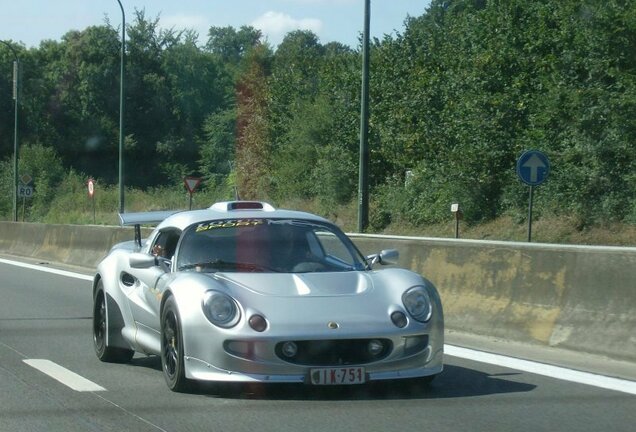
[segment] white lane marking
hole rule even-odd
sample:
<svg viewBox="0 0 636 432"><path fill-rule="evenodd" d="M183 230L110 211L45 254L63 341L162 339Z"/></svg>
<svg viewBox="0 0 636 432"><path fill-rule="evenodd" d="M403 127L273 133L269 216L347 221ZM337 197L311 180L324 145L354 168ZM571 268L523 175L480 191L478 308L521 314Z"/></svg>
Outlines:
<svg viewBox="0 0 636 432"><path fill-rule="evenodd" d="M51 268L38 265L29 264L16 261L8 260L0 258L0 263L26 268L33 270L41 271L63 276L75 278L85 280L92 281L93 277L92 276L68 271Z"/></svg>
<svg viewBox="0 0 636 432"><path fill-rule="evenodd" d="M444 345L445 354L452 356L514 369L549 377L593 386L636 395L636 382L594 374L556 366L489 353L451 345ZM0 263L19 266L35 270L45 271L69 277L93 281L91 276L34 265L27 264L15 261L0 259Z"/></svg>
<svg viewBox="0 0 636 432"><path fill-rule="evenodd" d="M500 366L553 378L592 386L636 395L636 382L585 372L570 369L501 355L469 349L461 347L444 344L444 353L452 356L489 364Z"/></svg>
<svg viewBox="0 0 636 432"><path fill-rule="evenodd" d="M76 391L81 392L91 392L106 391L106 389L79 375L49 360L43 359L25 359L23 362Z"/></svg>

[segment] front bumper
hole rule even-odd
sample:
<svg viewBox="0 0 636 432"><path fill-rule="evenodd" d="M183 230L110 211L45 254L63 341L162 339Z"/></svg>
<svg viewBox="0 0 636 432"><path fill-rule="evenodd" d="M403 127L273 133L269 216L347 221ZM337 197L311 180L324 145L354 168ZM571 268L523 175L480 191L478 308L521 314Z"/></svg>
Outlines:
<svg viewBox="0 0 636 432"><path fill-rule="evenodd" d="M365 381L371 381L415 378L439 374L443 368L443 342L429 337L429 344L422 350L414 354L405 356L400 355L400 345L386 358L380 361L363 364L331 365L299 365L286 362L275 357L273 353L273 343L256 343L257 348L252 359L241 358L231 355L224 350L218 351L213 363L194 356L185 356L186 378L203 381L234 382L289 383L309 383L310 371L315 368L332 367L364 367L366 376ZM258 355L259 346L271 355L267 358ZM397 337L398 341L405 339Z"/></svg>

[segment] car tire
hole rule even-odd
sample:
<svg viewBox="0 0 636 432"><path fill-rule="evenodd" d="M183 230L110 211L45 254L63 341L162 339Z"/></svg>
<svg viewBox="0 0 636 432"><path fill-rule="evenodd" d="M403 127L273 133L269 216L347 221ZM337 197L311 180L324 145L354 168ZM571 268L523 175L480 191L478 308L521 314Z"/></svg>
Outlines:
<svg viewBox="0 0 636 432"><path fill-rule="evenodd" d="M178 310L174 297L170 296L163 306L161 314L161 362L163 374L169 389L176 392L187 392L191 387L191 381L185 377L185 372L182 328Z"/></svg>
<svg viewBox="0 0 636 432"><path fill-rule="evenodd" d="M109 327L109 318L106 306L106 295L103 289L102 281L100 280L95 292L93 308L93 343L96 354L99 359L104 362L121 363L125 363L130 362L134 354L133 350L123 348L108 346L107 341L107 335Z"/></svg>

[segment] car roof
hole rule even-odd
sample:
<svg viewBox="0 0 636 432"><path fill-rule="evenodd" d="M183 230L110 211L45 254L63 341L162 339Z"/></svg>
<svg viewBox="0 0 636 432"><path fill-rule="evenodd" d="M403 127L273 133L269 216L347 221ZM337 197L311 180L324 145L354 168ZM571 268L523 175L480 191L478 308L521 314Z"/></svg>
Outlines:
<svg viewBox="0 0 636 432"><path fill-rule="evenodd" d="M286 219L300 219L326 223L331 223L326 219L310 213L275 208L268 203L257 201L228 201L217 203L206 209L183 211L168 211L133 213L125 213L120 215L122 225L154 224L160 222L156 229L160 230L170 227L183 230L194 224L215 220L240 219L261 219L265 218Z"/></svg>

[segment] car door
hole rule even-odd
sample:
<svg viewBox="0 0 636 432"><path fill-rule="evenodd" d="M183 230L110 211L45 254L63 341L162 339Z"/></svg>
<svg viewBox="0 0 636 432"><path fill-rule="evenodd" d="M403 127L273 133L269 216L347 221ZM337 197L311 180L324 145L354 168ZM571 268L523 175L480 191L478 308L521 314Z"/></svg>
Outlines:
<svg viewBox="0 0 636 432"><path fill-rule="evenodd" d="M131 311L139 331L153 331L158 333L160 329L159 315L162 296L168 283L172 278L171 259L174 254L180 234L178 230L168 229L157 234L150 245L149 252L156 256L158 265L141 269L131 269L137 282L129 294Z"/></svg>

